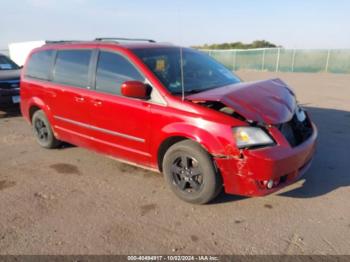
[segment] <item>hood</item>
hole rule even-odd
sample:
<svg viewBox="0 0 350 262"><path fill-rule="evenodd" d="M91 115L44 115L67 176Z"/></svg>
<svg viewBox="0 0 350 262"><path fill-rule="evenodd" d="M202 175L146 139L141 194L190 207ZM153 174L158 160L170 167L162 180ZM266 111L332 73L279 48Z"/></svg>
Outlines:
<svg viewBox="0 0 350 262"><path fill-rule="evenodd" d="M19 80L20 78L20 72L21 70L19 69L17 70L0 70L0 81L15 80Z"/></svg>
<svg viewBox="0 0 350 262"><path fill-rule="evenodd" d="M296 101L294 93L292 92L284 82L279 79L272 79L263 81L242 83L225 86L213 89L196 94L190 95L186 97L189 101L197 102L206 101L219 102L231 108L248 120L270 124L278 124L287 122L292 118L296 108Z"/></svg>

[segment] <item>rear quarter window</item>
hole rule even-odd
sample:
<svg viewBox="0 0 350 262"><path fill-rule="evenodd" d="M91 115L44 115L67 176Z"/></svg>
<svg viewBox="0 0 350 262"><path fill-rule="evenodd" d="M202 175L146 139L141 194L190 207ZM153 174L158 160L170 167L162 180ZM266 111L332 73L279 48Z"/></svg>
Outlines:
<svg viewBox="0 0 350 262"><path fill-rule="evenodd" d="M53 73L53 81L59 83L78 87L87 88L89 81L89 68L92 51L90 50L62 50L57 52L57 55Z"/></svg>
<svg viewBox="0 0 350 262"><path fill-rule="evenodd" d="M44 51L40 51L36 53L32 54L32 55L29 59L25 74L25 76L44 80L49 80L51 64L52 62L54 50L46 50Z"/></svg>

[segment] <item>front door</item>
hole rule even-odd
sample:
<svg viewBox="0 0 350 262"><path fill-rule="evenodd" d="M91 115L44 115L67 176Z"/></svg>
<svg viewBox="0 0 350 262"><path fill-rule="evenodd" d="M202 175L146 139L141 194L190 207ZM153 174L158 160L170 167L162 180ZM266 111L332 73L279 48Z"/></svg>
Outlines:
<svg viewBox="0 0 350 262"><path fill-rule="evenodd" d="M150 119L150 105L147 101L125 97L121 96L120 89L122 84L126 81L135 80L144 82L145 78L127 58L120 54L113 51L106 51L100 50L97 61L95 83L96 81L95 89L89 98L91 103L91 112L93 117L94 127L94 136L99 145L101 151L108 153L117 157L143 165L148 165L150 160L149 147L149 134L151 126Z"/></svg>

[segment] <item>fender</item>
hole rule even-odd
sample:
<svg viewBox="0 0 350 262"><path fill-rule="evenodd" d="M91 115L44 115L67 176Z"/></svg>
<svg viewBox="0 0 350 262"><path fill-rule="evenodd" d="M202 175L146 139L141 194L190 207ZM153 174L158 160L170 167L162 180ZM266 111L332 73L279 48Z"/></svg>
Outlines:
<svg viewBox="0 0 350 262"><path fill-rule="evenodd" d="M232 131L227 125L210 122L202 119L196 119L194 124L183 122L171 123L161 128L161 137L155 135L151 137L151 145L152 165L156 164L158 160L158 152L163 142L172 137L183 137L198 142L208 153L214 157L228 157L233 155L237 155L238 149L234 145L233 141ZM217 134L221 134L218 136L212 134ZM229 140L230 136L232 140Z"/></svg>
<svg viewBox="0 0 350 262"><path fill-rule="evenodd" d="M32 97L28 100L27 105L28 105L25 111L29 121L31 122L31 119L29 119L30 115L29 117L30 108L34 106L39 108L44 111L45 114L51 124L52 128L54 126L53 124L54 120L51 108L50 107L50 106L41 99L37 97Z"/></svg>

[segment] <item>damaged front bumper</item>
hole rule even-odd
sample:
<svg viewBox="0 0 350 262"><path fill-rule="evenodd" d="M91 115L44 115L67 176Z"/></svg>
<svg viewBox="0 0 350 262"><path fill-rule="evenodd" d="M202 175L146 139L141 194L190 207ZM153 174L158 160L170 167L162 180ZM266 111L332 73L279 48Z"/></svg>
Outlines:
<svg viewBox="0 0 350 262"><path fill-rule="evenodd" d="M225 192L231 194L247 196L260 196L272 193L294 182L302 176L309 168L315 151L317 136L317 130L316 125L312 124L313 131L311 136L301 144L295 147L283 145L278 145L270 147L251 150L244 150L238 158L215 158L216 164L222 175L224 184Z"/></svg>

